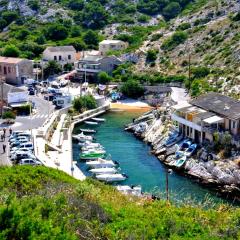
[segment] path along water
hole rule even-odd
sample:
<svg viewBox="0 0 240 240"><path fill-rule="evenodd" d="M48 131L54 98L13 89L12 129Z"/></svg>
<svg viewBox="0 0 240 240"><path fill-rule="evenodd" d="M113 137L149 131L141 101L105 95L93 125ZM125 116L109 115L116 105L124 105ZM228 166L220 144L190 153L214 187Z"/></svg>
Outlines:
<svg viewBox="0 0 240 240"><path fill-rule="evenodd" d="M120 163L121 171L127 174L129 178L121 184L128 184L141 185L144 191L155 193L161 192L164 197L165 194L166 172L163 164L154 156L150 152L151 148L145 143L137 139L130 133L124 131L124 125L131 122L133 118L138 116L142 113L125 111L126 112L110 112L100 116L106 118L106 122L102 123L97 126L91 127L98 131L95 135L96 141L102 144L105 148L108 154L111 154L112 159L116 160ZM188 177L181 176L173 172L169 177L169 184L170 198L176 201L180 201L188 199L199 202L205 201L210 198L213 203L227 202L216 195L216 193L212 192L187 178ZM80 148L75 142L73 145L73 159L79 161ZM88 174L85 164L80 162L80 167L87 176ZM74 132L78 132L78 128L88 128L90 127L83 124L75 128Z"/></svg>

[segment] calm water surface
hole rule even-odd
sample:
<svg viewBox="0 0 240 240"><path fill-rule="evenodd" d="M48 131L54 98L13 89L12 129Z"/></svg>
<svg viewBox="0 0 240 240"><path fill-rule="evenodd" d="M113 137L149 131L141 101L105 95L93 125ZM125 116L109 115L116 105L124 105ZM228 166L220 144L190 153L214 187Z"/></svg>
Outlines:
<svg viewBox="0 0 240 240"><path fill-rule="evenodd" d="M133 118L134 118L142 114L138 112L124 112L110 112L100 117L106 118L106 122L102 123L97 126L87 126L83 124L76 128L74 132L78 133L78 128L93 128L98 131L95 135L96 141L102 144L109 155L110 153L113 160L117 160L120 164L121 172L125 173L130 177L122 183L123 185L140 184L145 192L160 193L160 195L165 196L165 167L157 158L150 153L151 147L137 139L130 133L124 131L124 125L131 122ZM216 196L216 194L204 188L185 177L179 175L173 172L169 177L169 183L170 197L176 201L188 198L200 202L210 198L212 202L218 203L226 201ZM80 147L75 143L73 143L73 159L79 161ZM88 174L84 163L80 162L80 167L87 176Z"/></svg>

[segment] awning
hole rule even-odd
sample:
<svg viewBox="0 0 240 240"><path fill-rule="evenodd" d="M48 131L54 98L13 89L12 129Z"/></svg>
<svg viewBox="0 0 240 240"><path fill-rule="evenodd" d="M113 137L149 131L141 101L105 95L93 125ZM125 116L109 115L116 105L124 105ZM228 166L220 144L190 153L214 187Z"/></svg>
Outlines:
<svg viewBox="0 0 240 240"><path fill-rule="evenodd" d="M16 103L10 103L9 105L13 108L20 107L25 105L29 103L27 102L20 102Z"/></svg>
<svg viewBox="0 0 240 240"><path fill-rule="evenodd" d="M181 103L180 103L176 105L172 106L172 109L176 110L180 110L179 109L192 106L192 105L187 102L183 102Z"/></svg>
<svg viewBox="0 0 240 240"><path fill-rule="evenodd" d="M220 117L216 116L211 116L213 117L210 117L206 119L203 120L203 122L210 124L222 122L224 121L224 119Z"/></svg>

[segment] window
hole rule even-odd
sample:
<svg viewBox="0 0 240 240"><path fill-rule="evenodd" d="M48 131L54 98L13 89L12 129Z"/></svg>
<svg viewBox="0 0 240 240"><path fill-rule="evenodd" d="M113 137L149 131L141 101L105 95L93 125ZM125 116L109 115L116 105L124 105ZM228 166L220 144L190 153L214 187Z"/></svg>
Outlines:
<svg viewBox="0 0 240 240"><path fill-rule="evenodd" d="M0 72L2 72L2 66L0 64Z"/></svg>
<svg viewBox="0 0 240 240"><path fill-rule="evenodd" d="M236 123L237 122L233 121L233 128L235 128Z"/></svg>
<svg viewBox="0 0 240 240"><path fill-rule="evenodd" d="M59 59L60 62L62 60L62 56L60 54Z"/></svg>
<svg viewBox="0 0 240 240"><path fill-rule="evenodd" d="M68 55L68 59L71 60L71 55Z"/></svg>
<svg viewBox="0 0 240 240"><path fill-rule="evenodd" d="M8 73L11 73L11 69L12 68L8 67Z"/></svg>
<svg viewBox="0 0 240 240"><path fill-rule="evenodd" d="M56 61L57 60L57 56L54 56L54 60Z"/></svg>
<svg viewBox="0 0 240 240"><path fill-rule="evenodd" d="M4 66L4 73L6 76L7 72L7 68L8 67Z"/></svg>

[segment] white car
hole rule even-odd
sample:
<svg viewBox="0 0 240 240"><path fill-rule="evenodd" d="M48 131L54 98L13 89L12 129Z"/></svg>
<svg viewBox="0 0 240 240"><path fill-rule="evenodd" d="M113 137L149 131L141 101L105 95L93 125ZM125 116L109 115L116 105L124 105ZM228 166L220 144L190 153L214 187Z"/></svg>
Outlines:
<svg viewBox="0 0 240 240"><path fill-rule="evenodd" d="M18 148L17 147L13 148L10 152L10 155L12 155L16 154L20 152L27 152L32 153L32 151L30 149L26 148Z"/></svg>
<svg viewBox="0 0 240 240"><path fill-rule="evenodd" d="M39 161L31 158L26 158L28 159L21 159L19 163L19 165L41 165L43 164Z"/></svg>

